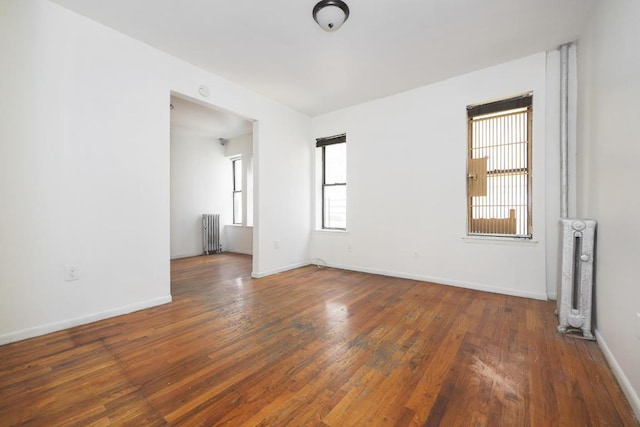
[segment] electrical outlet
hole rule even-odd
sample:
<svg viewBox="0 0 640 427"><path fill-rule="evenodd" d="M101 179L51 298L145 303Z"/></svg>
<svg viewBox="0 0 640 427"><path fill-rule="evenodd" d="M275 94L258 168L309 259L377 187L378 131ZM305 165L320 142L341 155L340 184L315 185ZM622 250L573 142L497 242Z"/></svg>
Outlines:
<svg viewBox="0 0 640 427"><path fill-rule="evenodd" d="M640 312L636 313L636 335L639 340L640 338Z"/></svg>
<svg viewBox="0 0 640 427"><path fill-rule="evenodd" d="M65 280L68 281L75 281L79 280L79 266L74 264L75 265L69 265L65 266Z"/></svg>
<svg viewBox="0 0 640 427"><path fill-rule="evenodd" d="M280 244L279 240L274 240L273 242L273 246L276 250L280 248Z"/></svg>

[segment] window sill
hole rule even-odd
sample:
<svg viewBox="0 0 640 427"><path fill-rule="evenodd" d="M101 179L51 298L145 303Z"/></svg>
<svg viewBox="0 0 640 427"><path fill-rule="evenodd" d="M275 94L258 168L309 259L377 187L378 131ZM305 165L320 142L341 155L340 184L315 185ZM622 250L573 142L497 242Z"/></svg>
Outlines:
<svg viewBox="0 0 640 427"><path fill-rule="evenodd" d="M314 230L314 232L322 234L327 234L332 235L330 234L339 235L344 235L348 234L348 230L330 229L318 229Z"/></svg>
<svg viewBox="0 0 640 427"><path fill-rule="evenodd" d="M536 246L539 242L535 240L520 238L501 237L481 236L463 236L462 239L464 243L477 244L493 244L500 245L523 246Z"/></svg>

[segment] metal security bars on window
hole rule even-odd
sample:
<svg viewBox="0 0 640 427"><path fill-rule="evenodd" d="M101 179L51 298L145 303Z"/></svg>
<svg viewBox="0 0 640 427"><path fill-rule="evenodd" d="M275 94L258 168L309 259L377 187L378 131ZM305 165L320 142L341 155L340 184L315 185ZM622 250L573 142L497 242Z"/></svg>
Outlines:
<svg viewBox="0 0 640 427"><path fill-rule="evenodd" d="M468 165L467 172L468 194L468 234L532 238L531 188L532 184L531 170L532 146L531 142L532 106L532 95L528 94L523 96L481 105L467 107L468 111Z"/></svg>
<svg viewBox="0 0 640 427"><path fill-rule="evenodd" d="M346 230L346 211L347 195L346 172L346 134L340 134L335 136L317 139L316 147L322 151L322 229Z"/></svg>

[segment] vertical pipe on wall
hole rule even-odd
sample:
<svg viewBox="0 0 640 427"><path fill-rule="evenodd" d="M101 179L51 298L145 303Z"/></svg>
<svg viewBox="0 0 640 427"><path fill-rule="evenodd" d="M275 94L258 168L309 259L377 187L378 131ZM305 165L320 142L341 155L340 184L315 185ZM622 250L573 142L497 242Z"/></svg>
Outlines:
<svg viewBox="0 0 640 427"><path fill-rule="evenodd" d="M561 218L568 218L568 203L569 199L568 176L568 146L569 142L568 127L568 106L569 102L568 85L568 81L569 71L568 67L569 57L569 48L572 43L566 43L559 47L561 59L561 77L560 124L560 150L561 194Z"/></svg>

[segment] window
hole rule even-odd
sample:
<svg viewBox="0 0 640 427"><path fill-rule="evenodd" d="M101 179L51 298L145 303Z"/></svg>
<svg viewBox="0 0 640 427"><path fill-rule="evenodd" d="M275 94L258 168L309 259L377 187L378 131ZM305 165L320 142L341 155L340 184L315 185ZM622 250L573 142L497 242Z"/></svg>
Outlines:
<svg viewBox="0 0 640 427"><path fill-rule="evenodd" d="M322 229L331 229L346 230L346 201L347 195L346 172L346 134L317 139L316 148L321 151L322 167Z"/></svg>
<svg viewBox="0 0 640 427"><path fill-rule="evenodd" d="M252 154L246 154L242 156L244 171L246 177L244 190L245 194L244 217L244 225L249 226L253 226L253 158Z"/></svg>
<svg viewBox="0 0 640 427"><path fill-rule="evenodd" d="M531 197L532 180L531 171L532 145L532 94L527 94L517 97L479 105L468 106L468 151L467 158L468 206L468 234L528 238L532 238L532 220Z"/></svg>
<svg viewBox="0 0 640 427"><path fill-rule="evenodd" d="M243 220L242 209L242 162L241 158L232 159L233 187L233 224L242 224Z"/></svg>

